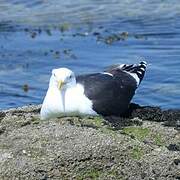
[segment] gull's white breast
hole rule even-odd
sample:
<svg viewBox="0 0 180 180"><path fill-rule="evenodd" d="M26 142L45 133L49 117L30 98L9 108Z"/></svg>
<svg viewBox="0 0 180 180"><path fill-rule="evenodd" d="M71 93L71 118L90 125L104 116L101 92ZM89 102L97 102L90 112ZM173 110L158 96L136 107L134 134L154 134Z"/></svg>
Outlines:
<svg viewBox="0 0 180 180"><path fill-rule="evenodd" d="M65 109L63 109L63 104L62 95L60 91L56 88L54 88L50 87L47 92L46 96L42 105L41 112L41 119L47 119L67 115L77 115L82 114L97 115L97 114L92 108L92 101L87 98L84 93L84 88L82 85L78 84L75 87L69 88L65 91Z"/></svg>
<svg viewBox="0 0 180 180"><path fill-rule="evenodd" d="M96 115L96 113L92 108L92 101L87 98L84 93L84 87L82 85L78 84L75 87L69 88L66 90L65 97L65 111L66 113L71 112L76 112L82 114L87 114Z"/></svg>

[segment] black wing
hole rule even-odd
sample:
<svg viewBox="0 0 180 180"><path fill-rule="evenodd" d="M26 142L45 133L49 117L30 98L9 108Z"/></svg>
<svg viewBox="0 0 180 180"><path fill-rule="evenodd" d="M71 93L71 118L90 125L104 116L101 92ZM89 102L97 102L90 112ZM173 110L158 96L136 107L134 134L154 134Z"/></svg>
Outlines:
<svg viewBox="0 0 180 180"><path fill-rule="evenodd" d="M93 103L93 108L98 114L107 115L120 115L124 113L128 108L130 102L132 98L135 93L137 86L135 79L129 74L120 69L118 69L118 71L111 76L111 75L104 73L98 73L94 74L82 75L77 77L77 83L79 83L83 85L85 90L85 94Z"/></svg>

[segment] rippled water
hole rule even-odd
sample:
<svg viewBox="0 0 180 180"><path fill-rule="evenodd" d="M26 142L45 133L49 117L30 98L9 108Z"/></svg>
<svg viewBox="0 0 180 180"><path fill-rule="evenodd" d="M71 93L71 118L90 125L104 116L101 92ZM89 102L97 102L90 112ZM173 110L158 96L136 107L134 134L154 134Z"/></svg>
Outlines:
<svg viewBox="0 0 180 180"><path fill-rule="evenodd" d="M65 66L70 68L78 74L101 71L107 66L116 63L136 63L140 60L145 58L149 64L145 78L132 101L145 105L157 105L163 108L180 108L180 22L180 4L178 0L124 0L120 1L116 0L78 0L74 1L70 0L63 1L55 0L0 0L0 109L4 109L29 104L37 104L41 103L47 88L50 75L52 68ZM115 36L120 36L120 39L116 39Z"/></svg>

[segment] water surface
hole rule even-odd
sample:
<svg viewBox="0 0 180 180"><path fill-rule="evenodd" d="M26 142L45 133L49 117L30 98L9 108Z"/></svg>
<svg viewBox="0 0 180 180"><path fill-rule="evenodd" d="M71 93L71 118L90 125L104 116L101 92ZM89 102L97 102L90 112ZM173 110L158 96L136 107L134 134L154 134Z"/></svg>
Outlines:
<svg viewBox="0 0 180 180"><path fill-rule="evenodd" d="M133 100L133 101L142 105L156 105L165 109L170 108L180 108L180 38L180 4L178 0L141 0L137 2L136 0L125 0L121 1L113 0L110 1L106 0L97 1L93 0L62 1L56 0L49 1L45 0L0 0L0 109L5 109L24 105L41 103L47 89L50 75L53 68L65 66L72 69L76 74L80 74L101 71L107 66L116 63L137 63L144 58L149 64L147 72L145 77ZM116 35L121 39L115 39Z"/></svg>

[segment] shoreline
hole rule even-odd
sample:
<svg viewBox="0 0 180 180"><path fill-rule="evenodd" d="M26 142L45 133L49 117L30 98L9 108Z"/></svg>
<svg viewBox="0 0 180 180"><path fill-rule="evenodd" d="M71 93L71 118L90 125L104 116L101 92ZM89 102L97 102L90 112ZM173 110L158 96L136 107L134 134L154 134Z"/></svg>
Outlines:
<svg viewBox="0 0 180 180"><path fill-rule="evenodd" d="M103 117L99 116L95 117L90 116L80 117L66 117L53 119L46 121L40 120L38 114L40 109L40 105L36 106L29 106L0 111L0 178L5 179L13 178L26 179L118 179L171 179L175 180L180 178L180 125L180 110L162 110L158 107L141 107L132 103L129 112L131 117Z"/></svg>

